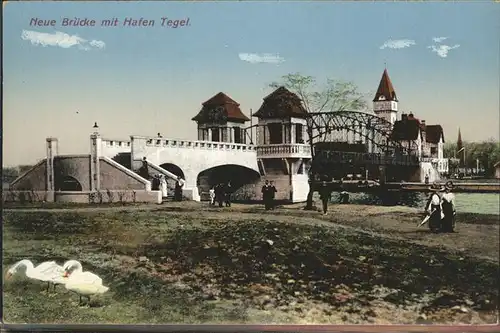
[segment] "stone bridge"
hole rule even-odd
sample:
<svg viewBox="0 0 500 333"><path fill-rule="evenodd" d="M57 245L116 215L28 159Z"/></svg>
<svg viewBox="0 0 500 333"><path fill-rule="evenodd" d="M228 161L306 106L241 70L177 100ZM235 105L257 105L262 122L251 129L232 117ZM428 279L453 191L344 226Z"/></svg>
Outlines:
<svg viewBox="0 0 500 333"><path fill-rule="evenodd" d="M133 170L138 170L144 157L159 172L172 179L179 177L185 181L184 190L184 195L193 200L199 201L202 196L206 196L210 187L217 183L231 181L234 190L249 184L257 184L260 180L260 175L257 156L257 150L255 145L220 142L190 140L168 139L159 137L131 136L129 140L115 140L98 138L101 149L100 154L113 159Z"/></svg>

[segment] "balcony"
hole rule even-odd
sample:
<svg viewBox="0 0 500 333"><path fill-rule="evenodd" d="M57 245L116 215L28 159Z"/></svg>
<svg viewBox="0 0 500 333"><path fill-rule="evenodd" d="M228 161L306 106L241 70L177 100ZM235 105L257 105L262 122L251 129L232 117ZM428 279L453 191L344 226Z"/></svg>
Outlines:
<svg viewBox="0 0 500 333"><path fill-rule="evenodd" d="M311 148L309 144L273 144L271 145L267 145L257 146L257 158L311 158Z"/></svg>

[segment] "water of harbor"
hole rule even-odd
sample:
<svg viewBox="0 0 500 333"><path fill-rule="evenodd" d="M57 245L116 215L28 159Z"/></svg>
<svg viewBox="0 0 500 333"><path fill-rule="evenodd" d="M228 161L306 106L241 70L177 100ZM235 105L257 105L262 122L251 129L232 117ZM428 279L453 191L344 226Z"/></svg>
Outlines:
<svg viewBox="0 0 500 333"><path fill-rule="evenodd" d="M387 196L383 197L375 194L355 193L350 193L350 203L358 204L379 205L401 205L423 209L429 196L427 193L413 192L399 193L395 192L388 197ZM457 211L462 212L472 213L495 214L500 215L500 195L495 193L455 193L456 207ZM339 197L338 193L332 193L332 202L339 202Z"/></svg>

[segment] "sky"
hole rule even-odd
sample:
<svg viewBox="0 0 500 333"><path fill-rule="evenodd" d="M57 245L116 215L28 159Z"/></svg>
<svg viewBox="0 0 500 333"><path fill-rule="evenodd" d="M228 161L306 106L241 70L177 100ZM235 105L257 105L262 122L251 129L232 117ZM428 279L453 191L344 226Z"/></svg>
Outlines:
<svg viewBox="0 0 500 333"><path fill-rule="evenodd" d="M500 6L491 2L312 2L300 1L284 2L246 1L230 2L9 2L3 8L3 166L32 164L45 157L45 137L58 137L60 154L89 153L91 128L97 121L104 138L127 139L132 135L155 135L159 132L166 138L197 139L196 123L190 119L199 112L202 103L222 90L239 103L243 112L248 115L259 108L264 97L271 92L268 84L287 74L296 72L315 77L319 85L331 78L354 82L371 101L386 66L399 100L399 109L425 120L427 124L442 124L446 141L456 141L459 126L464 141L499 139L499 96ZM64 18L95 20L95 26L63 25ZM154 20L154 26L124 26L126 18ZM117 26L102 26L100 21L115 19ZM175 19L185 24L174 29Z"/></svg>

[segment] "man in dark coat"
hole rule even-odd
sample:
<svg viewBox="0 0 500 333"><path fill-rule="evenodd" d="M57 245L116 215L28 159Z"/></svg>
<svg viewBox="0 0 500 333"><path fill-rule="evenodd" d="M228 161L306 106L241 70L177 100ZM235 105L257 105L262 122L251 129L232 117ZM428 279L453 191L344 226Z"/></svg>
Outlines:
<svg viewBox="0 0 500 333"><path fill-rule="evenodd" d="M233 190L230 182L228 182L225 187L224 190L225 203L226 207L230 207L231 205L231 197Z"/></svg>
<svg viewBox="0 0 500 333"><path fill-rule="evenodd" d="M263 202L264 202L265 209L268 210L270 209L270 188L269 181L267 180L265 180L265 184L263 185L261 190Z"/></svg>
<svg viewBox="0 0 500 333"><path fill-rule="evenodd" d="M177 177L177 180L175 186L174 195L175 201L182 201L182 188L184 184L183 180L179 177Z"/></svg>
<svg viewBox="0 0 500 333"><path fill-rule="evenodd" d="M139 170L138 174L142 177L148 180L149 180L149 172L148 163L146 159L146 157L144 157L142 163L142 165Z"/></svg>
<svg viewBox="0 0 500 333"><path fill-rule="evenodd" d="M270 209L274 209L275 205L275 198L277 191L277 190L274 184L274 181L272 181L271 180L269 189L270 195Z"/></svg>
<svg viewBox="0 0 500 333"><path fill-rule="evenodd" d="M223 207L224 195L224 187L222 183L220 183L215 186L215 199L218 203L219 208L220 207Z"/></svg>
<svg viewBox="0 0 500 333"><path fill-rule="evenodd" d="M327 215L328 205L329 200L330 202L331 196L331 186L325 181L323 181L319 189L320 198L322 202L323 215Z"/></svg>

